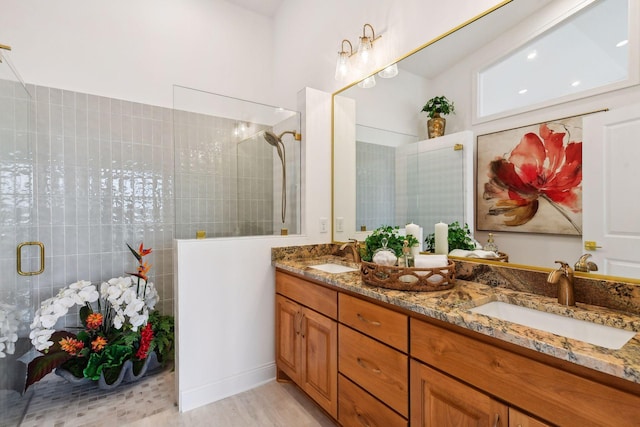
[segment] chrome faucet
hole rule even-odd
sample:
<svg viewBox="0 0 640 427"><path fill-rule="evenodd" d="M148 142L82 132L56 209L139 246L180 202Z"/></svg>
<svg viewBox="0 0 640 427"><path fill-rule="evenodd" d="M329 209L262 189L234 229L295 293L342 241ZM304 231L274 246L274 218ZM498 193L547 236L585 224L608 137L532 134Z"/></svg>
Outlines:
<svg viewBox="0 0 640 427"><path fill-rule="evenodd" d="M557 296L558 294L558 303L564 305L571 306L575 306L574 287L574 273L570 266L566 262L560 261L554 261L561 265L558 269L551 272L548 277L547 283L557 285L558 289Z"/></svg>
<svg viewBox="0 0 640 427"><path fill-rule="evenodd" d="M340 246L340 251L345 251L345 249L349 248L350 250L350 254L345 256L352 258L353 262L359 263L361 260L359 248L360 247L359 242L355 239L349 239L349 242L347 242Z"/></svg>
<svg viewBox="0 0 640 427"><path fill-rule="evenodd" d="M591 254L583 254L575 264L574 267L574 271L585 272L598 271L598 267L595 263L591 261L587 261L588 258L591 257Z"/></svg>

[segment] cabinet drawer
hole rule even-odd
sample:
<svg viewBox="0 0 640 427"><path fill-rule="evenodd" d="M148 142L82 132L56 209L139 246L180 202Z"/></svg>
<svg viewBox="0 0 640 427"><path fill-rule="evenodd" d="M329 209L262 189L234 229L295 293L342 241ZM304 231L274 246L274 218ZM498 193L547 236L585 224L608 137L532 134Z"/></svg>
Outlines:
<svg viewBox="0 0 640 427"><path fill-rule="evenodd" d="M628 393L512 352L416 319L411 319L410 327L412 356L492 395L554 424L588 426L597 425L626 426L637 425L640 397Z"/></svg>
<svg viewBox="0 0 640 427"><path fill-rule="evenodd" d="M338 420L342 426L380 427L408 427L408 421L402 417L345 377L340 374L338 382L340 393L338 407Z"/></svg>
<svg viewBox="0 0 640 427"><path fill-rule="evenodd" d="M344 294L339 294L339 321L350 326L355 329L364 333L406 353L408 350L408 316L393 311L375 304Z"/></svg>
<svg viewBox="0 0 640 427"><path fill-rule="evenodd" d="M297 277L278 271L276 271L276 292L329 317L333 319L337 319L337 292Z"/></svg>
<svg viewBox="0 0 640 427"><path fill-rule="evenodd" d="M339 371L343 374L405 417L408 417L408 356L392 348L378 342L346 326L340 324L338 331L339 338L338 351L339 355L338 360Z"/></svg>

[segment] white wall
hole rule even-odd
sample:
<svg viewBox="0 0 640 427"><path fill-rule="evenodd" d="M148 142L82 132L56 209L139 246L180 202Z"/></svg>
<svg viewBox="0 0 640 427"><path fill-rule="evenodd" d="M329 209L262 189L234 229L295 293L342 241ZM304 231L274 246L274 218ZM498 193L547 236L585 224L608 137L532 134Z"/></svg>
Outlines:
<svg viewBox="0 0 640 427"><path fill-rule="evenodd" d="M356 44L364 23L370 23L383 38L377 44L383 52L380 66L388 64L446 31L498 4L499 0L450 0L445 2L434 0L284 0L273 20L223 0L115 0L107 2L75 0L0 0L0 43L13 46L12 56L23 77L28 83L168 107L172 106L172 85L177 84L244 99L295 108L297 91L304 86L332 93L346 85L333 79L336 59L342 38Z"/></svg>
<svg viewBox="0 0 640 427"><path fill-rule="evenodd" d="M24 80L29 83L167 107L172 107L172 85L176 84L240 98L267 103L273 99L272 82L273 59L272 20L222 0L123 0L101 1L65 0L54 1L38 0L0 0L0 43L12 46L11 55ZM293 94L304 85L298 85Z"/></svg>
<svg viewBox="0 0 640 427"><path fill-rule="evenodd" d="M176 240L177 277L175 290L177 313L177 394L181 411L186 411L251 388L275 377L274 309L275 305L274 269L271 265L271 247L330 242L330 233L320 233L318 217L331 217L330 188L324 184L330 181L331 149L325 142L330 136L331 98L329 94L307 88L300 95L304 97L303 142L303 169L307 172L303 179L303 217L309 220L302 226L306 234L286 237L272 236L228 239Z"/></svg>

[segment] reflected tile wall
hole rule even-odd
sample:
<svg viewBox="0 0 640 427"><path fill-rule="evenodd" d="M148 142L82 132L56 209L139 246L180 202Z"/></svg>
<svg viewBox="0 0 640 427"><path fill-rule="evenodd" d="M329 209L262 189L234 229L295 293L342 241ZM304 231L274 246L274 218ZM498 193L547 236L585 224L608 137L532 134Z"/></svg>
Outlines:
<svg viewBox="0 0 640 427"><path fill-rule="evenodd" d="M356 224L358 228L364 224L368 230L374 230L382 225L401 226L405 225L396 222L395 213L395 183L396 153L393 147L361 142L356 142L356 163L358 167L356 173Z"/></svg>

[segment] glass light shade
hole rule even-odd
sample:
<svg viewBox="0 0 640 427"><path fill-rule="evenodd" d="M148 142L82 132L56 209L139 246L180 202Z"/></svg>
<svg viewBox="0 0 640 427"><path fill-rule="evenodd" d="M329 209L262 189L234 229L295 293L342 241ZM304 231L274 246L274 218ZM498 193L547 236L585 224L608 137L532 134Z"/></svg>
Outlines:
<svg viewBox="0 0 640 427"><path fill-rule="evenodd" d="M396 65L395 63L391 65L378 72L378 76L384 78L392 78L398 75L398 70L397 63Z"/></svg>
<svg viewBox="0 0 640 427"><path fill-rule="evenodd" d="M359 87L364 88L371 88L375 86L376 84L375 76L370 76L358 83L358 85Z"/></svg>
<svg viewBox="0 0 640 427"><path fill-rule="evenodd" d="M336 66L335 75L335 80L342 81L346 80L347 75L349 72L349 56L347 52L343 51L338 53L338 58Z"/></svg>
<svg viewBox="0 0 640 427"><path fill-rule="evenodd" d="M360 41L359 46L357 52L357 56L359 67L365 72L367 67L372 63L373 50L372 41L370 37L364 36L360 37Z"/></svg>

